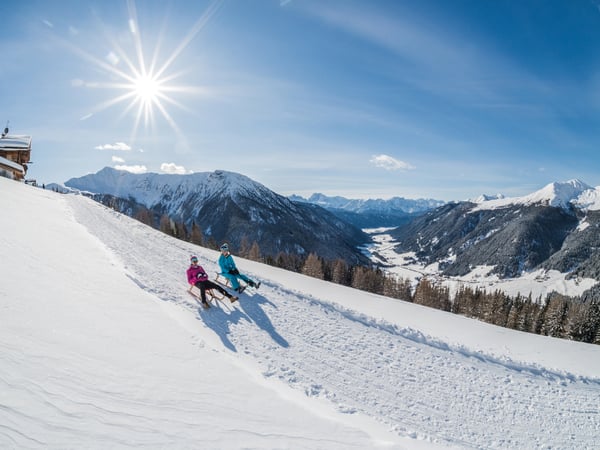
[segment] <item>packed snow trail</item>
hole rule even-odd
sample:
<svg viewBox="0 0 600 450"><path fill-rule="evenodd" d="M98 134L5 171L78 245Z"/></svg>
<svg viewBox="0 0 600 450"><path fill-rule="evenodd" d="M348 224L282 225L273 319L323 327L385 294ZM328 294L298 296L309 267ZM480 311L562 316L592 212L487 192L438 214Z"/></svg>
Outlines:
<svg viewBox="0 0 600 450"><path fill-rule="evenodd" d="M329 400L342 415L359 412L385 424L400 435L470 448L597 448L597 438L600 434L600 382L598 378L579 378L533 366L522 365L444 344L407 328L402 328L323 300L318 289L327 289L327 282L306 278L313 295L294 291L270 280L268 274L284 274L285 271L236 258L239 267L253 277L263 281L260 290L244 294L235 305L222 304L203 312L186 292L185 272L191 254L197 254L202 266L210 273L216 273L218 253L170 237L81 197L71 197L70 201L77 219L121 258L131 277L139 286L166 301L177 303L199 317L218 338L214 343L216 349L233 352L241 361L261 372L264 377L278 380L307 395ZM359 291L338 287L353 295L362 295Z"/></svg>
<svg viewBox="0 0 600 450"><path fill-rule="evenodd" d="M204 448L214 450L264 449L339 450L386 447L395 450L440 448L429 443L399 437L367 417L336 415L324 400L316 409L315 402L281 384L278 388L234 357L234 353L215 351L210 338L216 334L202 326L196 314L176 303L164 301L140 288L128 278L119 258L83 226L75 221L66 196L0 178L0 272L0 448L4 450L73 449L181 449Z"/></svg>

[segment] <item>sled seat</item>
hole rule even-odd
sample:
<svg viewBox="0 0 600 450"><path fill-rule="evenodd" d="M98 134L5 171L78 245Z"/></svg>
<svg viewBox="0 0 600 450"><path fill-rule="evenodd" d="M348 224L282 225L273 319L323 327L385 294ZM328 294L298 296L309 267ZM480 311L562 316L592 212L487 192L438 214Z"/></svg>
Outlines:
<svg viewBox="0 0 600 450"><path fill-rule="evenodd" d="M214 289L205 289L206 298L208 302L214 301L215 302L225 298L219 292ZM201 294L199 289L195 285L190 285L188 292L200 302L201 302Z"/></svg>
<svg viewBox="0 0 600 450"><path fill-rule="evenodd" d="M227 287L231 287L231 284L229 278L226 277L225 274L221 273L222 272L217 272L216 274L215 281L216 281L223 285Z"/></svg>
<svg viewBox="0 0 600 450"><path fill-rule="evenodd" d="M226 287L232 288L231 287L230 279L225 275L226 274L220 272L216 272L216 276L215 281ZM247 285L242 279L238 278L238 282L240 286L245 287Z"/></svg>

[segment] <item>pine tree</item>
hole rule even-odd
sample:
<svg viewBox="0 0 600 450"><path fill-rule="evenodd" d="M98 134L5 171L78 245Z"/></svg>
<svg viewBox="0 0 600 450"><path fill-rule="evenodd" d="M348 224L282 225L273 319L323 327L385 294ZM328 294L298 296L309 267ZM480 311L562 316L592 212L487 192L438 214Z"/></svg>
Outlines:
<svg viewBox="0 0 600 450"><path fill-rule="evenodd" d="M448 287L440 285L436 288L437 294L437 308L444 311L451 311L452 305L450 295L450 291Z"/></svg>
<svg viewBox="0 0 600 450"><path fill-rule="evenodd" d="M545 335L555 337L563 337L565 333L565 321L568 309L568 303L566 300L565 296L555 293L548 294L547 307L544 316L541 332Z"/></svg>
<svg viewBox="0 0 600 450"><path fill-rule="evenodd" d="M176 222L174 223L175 227L175 236L180 239L183 240L188 240L188 232L187 228L183 222Z"/></svg>
<svg viewBox="0 0 600 450"><path fill-rule="evenodd" d="M321 261L315 253L310 253L307 258L302 269L302 273L309 276L320 279L324 279L323 267Z"/></svg>
<svg viewBox="0 0 600 450"><path fill-rule="evenodd" d="M366 269L361 266L355 266L352 271L352 277L351 286L356 289L366 290L368 284L367 282Z"/></svg>
<svg viewBox="0 0 600 450"><path fill-rule="evenodd" d="M544 318L548 305L548 301L542 303L541 296L537 298L537 303L538 307L535 310L532 319L531 328L527 331L537 334L542 334L542 328L544 324Z"/></svg>
<svg viewBox="0 0 600 450"><path fill-rule="evenodd" d="M513 302L501 290L497 290L490 294L485 293L483 297L483 307L482 305L483 320L489 323L505 327L506 325L511 308Z"/></svg>
<svg viewBox="0 0 600 450"><path fill-rule="evenodd" d="M461 284L455 294L453 303L452 304L452 313L460 315L465 315L467 309L467 305L469 301L468 299L472 294L470 287Z"/></svg>
<svg viewBox="0 0 600 450"><path fill-rule="evenodd" d="M399 288L399 284L397 279L395 275L389 274L384 275L383 295L392 298L400 298Z"/></svg>
<svg viewBox="0 0 600 450"><path fill-rule="evenodd" d="M349 285L350 278L349 273L350 273L347 265L343 259L337 259L334 264L332 272L332 282L344 285Z"/></svg>
<svg viewBox="0 0 600 450"><path fill-rule="evenodd" d="M248 259L255 261L259 261L261 260L260 249L259 244L255 241L254 241L248 253Z"/></svg>
<svg viewBox="0 0 600 450"><path fill-rule="evenodd" d="M163 214L160 219L160 222L159 227L160 231L167 234L172 235L172 231L170 218L165 214Z"/></svg>
<svg viewBox="0 0 600 450"><path fill-rule="evenodd" d="M520 331L531 332L532 325L536 318L539 313L539 305L532 302L531 292L528 298L524 298L520 297L518 298L521 303L521 309L519 314L516 320L515 329Z"/></svg>
<svg viewBox="0 0 600 450"><path fill-rule="evenodd" d="M596 335L600 329L600 308L598 300L594 300L584 304L578 303L570 305L567 321L567 332L570 337L576 340L589 343L593 343Z"/></svg>
<svg viewBox="0 0 600 450"><path fill-rule="evenodd" d="M398 298L405 301L411 302L413 301L412 292L412 285L411 280L407 278L403 278L398 281Z"/></svg>
<svg viewBox="0 0 600 450"><path fill-rule="evenodd" d="M517 298L510 300L510 307L505 326L512 329L519 329L519 325L522 311L524 305L519 296Z"/></svg>
<svg viewBox="0 0 600 450"><path fill-rule="evenodd" d="M585 324L583 328L583 335L582 340L585 342L600 344L596 339L600 337L600 300L595 299L590 302L587 314L585 320Z"/></svg>
<svg viewBox="0 0 600 450"><path fill-rule="evenodd" d="M137 220L145 224L150 226L154 226L153 216L151 212L151 211L146 208L140 208L136 213L134 217Z"/></svg>
<svg viewBox="0 0 600 450"><path fill-rule="evenodd" d="M428 279L424 277L418 282L413 298L413 303L425 306L434 307L438 304L434 287L432 283Z"/></svg>
<svg viewBox="0 0 600 450"><path fill-rule="evenodd" d="M250 252L250 247L248 239L246 235L244 235L241 240L240 242L239 251L239 256L244 258L248 258L249 250Z"/></svg>
<svg viewBox="0 0 600 450"><path fill-rule="evenodd" d="M192 222L192 227L190 239L191 243L195 244L196 245L203 245L204 241L204 238L202 232L200 228L196 223L196 221Z"/></svg>

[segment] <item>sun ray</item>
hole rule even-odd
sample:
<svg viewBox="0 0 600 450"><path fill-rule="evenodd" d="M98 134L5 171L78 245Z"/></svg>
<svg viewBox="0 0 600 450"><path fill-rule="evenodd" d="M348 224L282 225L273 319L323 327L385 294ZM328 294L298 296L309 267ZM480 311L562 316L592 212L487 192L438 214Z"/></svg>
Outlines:
<svg viewBox="0 0 600 450"><path fill-rule="evenodd" d="M173 62L195 37L222 5L225 0L218 0L211 3L207 9L193 26L186 36L161 67L156 73L157 76L161 76L164 71L168 69Z"/></svg>
<svg viewBox="0 0 600 450"><path fill-rule="evenodd" d="M194 112L175 99L172 94L187 93L197 95L209 95L209 90L203 87L178 85L173 82L189 71L168 73L169 69L197 35L220 8L225 0L216 0L211 3L172 51L168 53L164 61L159 61L167 21L163 21L152 52L145 54L144 43L138 16L135 0L127 0L127 23L132 51L128 53L116 38L118 34L101 25L102 33L110 45L111 51L106 60L96 57L68 42L63 42L69 49L115 78L116 82L85 82L77 84L88 88L107 89L125 92L103 102L96 106L93 111L98 112L121 103L127 103L119 118L133 116L133 124L131 135L132 143L141 127L154 128L157 117L162 117L177 134L182 133L166 106L173 106L193 114ZM157 110L160 114L154 114Z"/></svg>

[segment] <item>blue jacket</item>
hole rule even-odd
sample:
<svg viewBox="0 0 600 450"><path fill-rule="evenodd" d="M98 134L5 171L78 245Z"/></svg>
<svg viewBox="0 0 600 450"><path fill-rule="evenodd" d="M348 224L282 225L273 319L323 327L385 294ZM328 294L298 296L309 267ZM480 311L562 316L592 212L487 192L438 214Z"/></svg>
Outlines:
<svg viewBox="0 0 600 450"><path fill-rule="evenodd" d="M232 270L237 270L237 268L234 261L230 253L226 256L225 257L222 253L219 258L218 263L223 274L228 274Z"/></svg>

